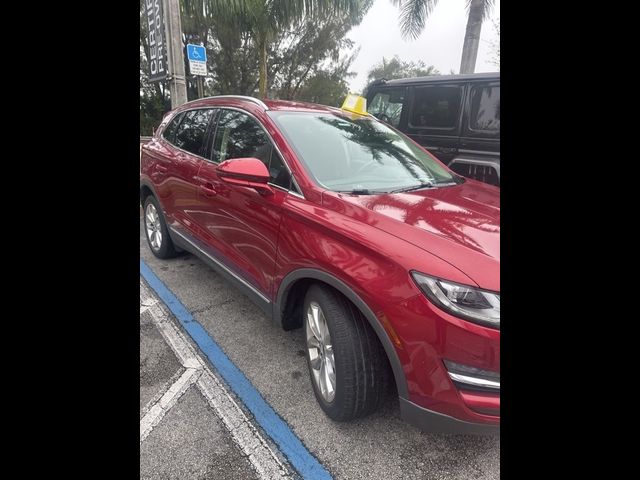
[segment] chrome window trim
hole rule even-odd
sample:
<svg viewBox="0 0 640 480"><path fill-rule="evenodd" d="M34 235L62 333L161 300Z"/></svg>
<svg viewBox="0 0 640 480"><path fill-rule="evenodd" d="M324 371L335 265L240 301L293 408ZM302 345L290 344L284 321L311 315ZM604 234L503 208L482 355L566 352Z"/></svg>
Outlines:
<svg viewBox="0 0 640 480"><path fill-rule="evenodd" d="M176 234L206 256L217 265L227 272L229 274L239 281L257 295L263 300L269 304L273 303L268 298L255 287L249 283L244 279L234 272L228 267L212 256L197 245L190 239L180 232L173 227L169 226L172 232Z"/></svg>

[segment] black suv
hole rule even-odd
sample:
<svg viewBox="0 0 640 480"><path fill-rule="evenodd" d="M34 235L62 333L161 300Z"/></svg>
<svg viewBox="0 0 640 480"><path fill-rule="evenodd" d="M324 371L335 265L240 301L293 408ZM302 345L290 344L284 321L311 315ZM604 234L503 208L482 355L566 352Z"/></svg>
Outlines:
<svg viewBox="0 0 640 480"><path fill-rule="evenodd" d="M500 73L480 73L479 74L432 76L392 80L378 80L367 86L367 111L405 133L434 154L453 170L461 175L495 185L500 186Z"/></svg>

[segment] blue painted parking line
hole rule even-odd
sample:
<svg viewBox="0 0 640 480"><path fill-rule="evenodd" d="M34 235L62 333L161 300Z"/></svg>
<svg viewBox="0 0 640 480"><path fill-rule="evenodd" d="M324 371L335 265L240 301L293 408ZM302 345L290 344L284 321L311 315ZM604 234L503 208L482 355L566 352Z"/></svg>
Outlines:
<svg viewBox="0 0 640 480"><path fill-rule="evenodd" d="M332 479L331 475L307 449L286 423L263 398L258 391L235 364L231 361L215 341L164 283L160 280L146 263L141 258L140 263L140 273L149 285L166 305L231 389L253 415L256 421L264 431L274 442L301 476L306 479Z"/></svg>

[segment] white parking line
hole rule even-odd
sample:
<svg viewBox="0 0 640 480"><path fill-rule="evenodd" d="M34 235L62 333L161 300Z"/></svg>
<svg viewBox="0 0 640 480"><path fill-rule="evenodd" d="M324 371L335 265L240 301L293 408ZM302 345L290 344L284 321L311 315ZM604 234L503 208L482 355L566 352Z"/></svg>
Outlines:
<svg viewBox="0 0 640 480"><path fill-rule="evenodd" d="M176 382L172 384L165 394L154 404L150 407L148 411L140 421L140 443L144 441L155 426L157 426L164 416L168 411L186 391L199 377L202 373L202 370L191 368L187 368Z"/></svg>
<svg viewBox="0 0 640 480"><path fill-rule="evenodd" d="M146 412L140 423L140 443L144 440L169 410L192 384L196 385L216 414L221 420L235 442L249 460L261 479L278 479L293 478L292 474L279 459L260 433L250 421L223 384L210 370L208 365L195 350L172 320L168 311L141 279L140 284L141 315L144 311L149 311L153 322L185 368L184 372L160 398L145 407Z"/></svg>

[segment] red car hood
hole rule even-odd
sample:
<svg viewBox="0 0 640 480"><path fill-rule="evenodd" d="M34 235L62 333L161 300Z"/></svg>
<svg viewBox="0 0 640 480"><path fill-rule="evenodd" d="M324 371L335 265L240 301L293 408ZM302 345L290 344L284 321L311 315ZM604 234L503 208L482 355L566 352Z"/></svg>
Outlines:
<svg viewBox="0 0 640 480"><path fill-rule="evenodd" d="M325 204L378 228L388 233L403 239L439 257L460 269L481 287L499 291L500 237L500 190L496 187L468 179L461 185L394 194L372 195L348 195L325 192Z"/></svg>

